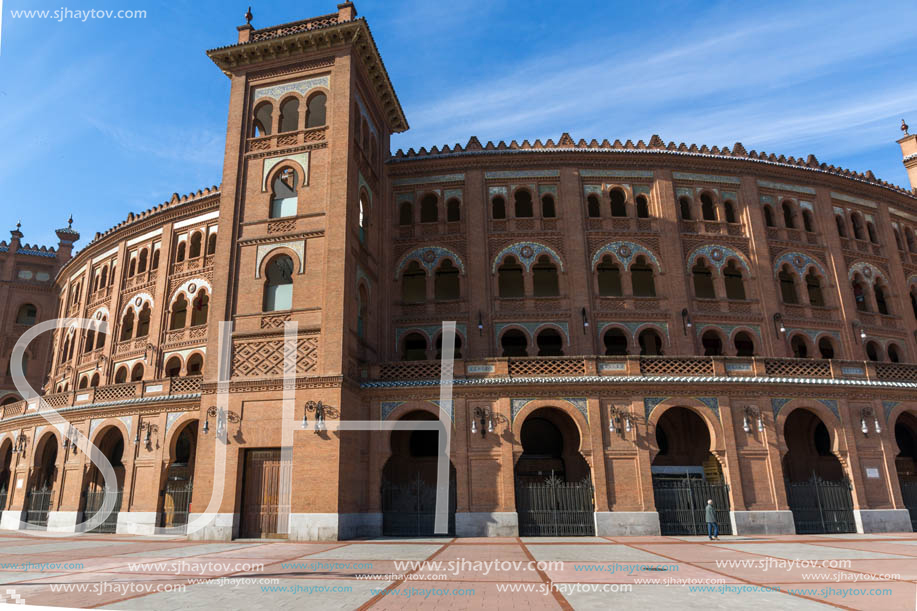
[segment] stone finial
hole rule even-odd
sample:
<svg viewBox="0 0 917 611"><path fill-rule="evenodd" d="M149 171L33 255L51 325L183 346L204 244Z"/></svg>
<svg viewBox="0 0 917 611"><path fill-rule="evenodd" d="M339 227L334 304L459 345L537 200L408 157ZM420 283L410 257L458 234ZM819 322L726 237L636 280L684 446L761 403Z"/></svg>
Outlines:
<svg viewBox="0 0 917 611"><path fill-rule="evenodd" d="M253 18L253 15L251 10L251 6L249 6L247 11L244 16L246 20L246 25L251 25L251 22Z"/></svg>
<svg viewBox="0 0 917 611"><path fill-rule="evenodd" d="M904 135L909 135L908 131L909 127L906 123L904 119L902 119L900 128Z"/></svg>

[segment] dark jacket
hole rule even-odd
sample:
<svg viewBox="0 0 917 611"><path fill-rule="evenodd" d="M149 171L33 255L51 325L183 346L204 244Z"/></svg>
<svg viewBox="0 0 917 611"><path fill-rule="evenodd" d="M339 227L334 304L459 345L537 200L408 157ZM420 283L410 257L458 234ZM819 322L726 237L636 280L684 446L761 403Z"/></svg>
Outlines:
<svg viewBox="0 0 917 611"><path fill-rule="evenodd" d="M717 523L716 516L714 506L710 504L707 504L705 510L706 523Z"/></svg>

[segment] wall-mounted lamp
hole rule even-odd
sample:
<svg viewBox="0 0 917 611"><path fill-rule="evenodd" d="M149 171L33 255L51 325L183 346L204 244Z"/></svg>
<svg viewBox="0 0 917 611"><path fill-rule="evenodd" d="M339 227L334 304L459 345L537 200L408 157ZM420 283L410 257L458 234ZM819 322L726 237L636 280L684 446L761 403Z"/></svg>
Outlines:
<svg viewBox="0 0 917 611"><path fill-rule="evenodd" d="M478 423L480 423L480 432L482 437L485 437L487 433L492 433L495 429L495 424L505 424L509 421L505 417L499 414L495 414L491 408L487 407L475 407L472 412L471 424L470 429L472 434L476 434L479 430Z"/></svg>
<svg viewBox="0 0 917 611"><path fill-rule="evenodd" d="M214 417L215 421L217 437L225 442L225 436L227 428L227 422L237 423L241 421L240 417L234 412L223 409L216 406L212 406L207 409L204 425L202 431L205 435L209 433L209 419Z"/></svg>
<svg viewBox="0 0 917 611"><path fill-rule="evenodd" d="M588 315L584 306L581 311L582 320L583 328L583 334L585 335L589 326Z"/></svg>
<svg viewBox="0 0 917 611"><path fill-rule="evenodd" d="M66 435L63 440L63 448L66 450L71 447L72 454L75 455L78 453L75 430L72 425L68 425L68 430Z"/></svg>
<svg viewBox="0 0 917 611"><path fill-rule="evenodd" d="M634 426L634 422L630 413L623 408L612 405L609 409L609 431L613 433L630 433Z"/></svg>
<svg viewBox="0 0 917 611"><path fill-rule="evenodd" d="M25 455L27 450L27 446L28 438L24 433L21 433L16 437L13 448L13 453L18 454Z"/></svg>
<svg viewBox="0 0 917 611"><path fill-rule="evenodd" d="M873 422L874 430L876 434L881 434L881 428L875 411L870 407L866 407L861 410L861 430L864 435L868 437L869 430L867 422L870 418Z"/></svg>
<svg viewBox="0 0 917 611"><path fill-rule="evenodd" d="M303 428L307 428L308 424L307 416L307 412L314 412L316 434L327 430L325 423L326 418L334 418L338 416L337 410L330 406L326 405L321 401L307 401L304 407L303 418L302 422Z"/></svg>
<svg viewBox="0 0 917 611"><path fill-rule="evenodd" d="M747 406L744 408L743 423L743 429L745 433L750 433L752 429L752 422L754 422L758 432L763 432L764 428L763 421L761 417L760 412L756 406Z"/></svg>
<svg viewBox="0 0 917 611"><path fill-rule="evenodd" d="M681 312L681 316L683 324L683 332L686 337L688 333L688 329L692 329L693 325L687 308L683 308Z"/></svg>
<svg viewBox="0 0 917 611"><path fill-rule="evenodd" d="M859 338L860 343L864 343L868 336L862 324L859 320L855 320L851 322L854 332L855 336Z"/></svg>
<svg viewBox="0 0 917 611"><path fill-rule="evenodd" d="M479 331L479 336L483 336L483 322L482 315L481 311L479 311L478 316L478 322L477 326Z"/></svg>
<svg viewBox="0 0 917 611"><path fill-rule="evenodd" d="M786 328L782 322L783 318L782 314L778 312L773 315L773 322L775 330L776 337L779 339L782 335L786 333Z"/></svg>
<svg viewBox="0 0 917 611"><path fill-rule="evenodd" d="M150 422L141 422L137 430L134 442L140 444L141 432L145 430L144 443L149 450L152 444L152 440L151 436L154 432L158 433L158 425ZM205 426L206 428L206 421Z"/></svg>

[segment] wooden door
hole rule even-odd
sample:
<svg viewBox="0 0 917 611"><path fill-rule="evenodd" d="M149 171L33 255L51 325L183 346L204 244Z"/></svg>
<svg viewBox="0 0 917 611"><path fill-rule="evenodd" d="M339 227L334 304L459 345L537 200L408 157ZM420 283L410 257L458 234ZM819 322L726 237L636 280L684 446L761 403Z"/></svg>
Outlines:
<svg viewBox="0 0 917 611"><path fill-rule="evenodd" d="M265 450L247 450L246 454L242 496L243 510L241 529L241 537L246 538L270 537L278 534L280 481L280 449L267 449Z"/></svg>

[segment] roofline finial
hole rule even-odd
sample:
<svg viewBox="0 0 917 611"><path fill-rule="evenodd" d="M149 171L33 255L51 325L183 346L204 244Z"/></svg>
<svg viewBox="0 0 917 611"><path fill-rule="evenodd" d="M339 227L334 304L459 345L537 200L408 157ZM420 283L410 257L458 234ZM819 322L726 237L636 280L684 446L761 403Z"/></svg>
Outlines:
<svg viewBox="0 0 917 611"><path fill-rule="evenodd" d="M244 17L245 17L247 25L251 25L251 22L253 18L253 15L251 10L251 6L249 6L247 11Z"/></svg>

